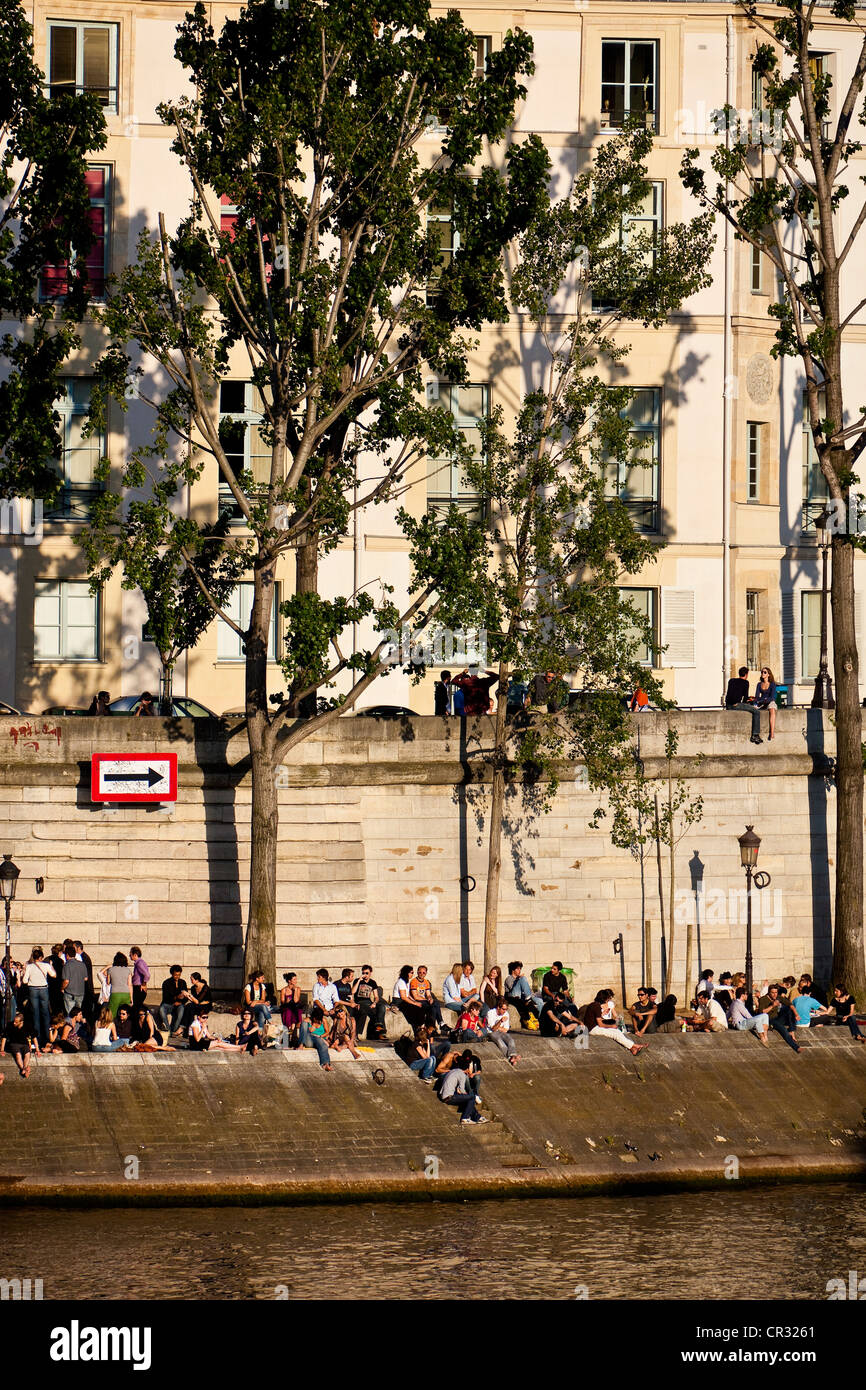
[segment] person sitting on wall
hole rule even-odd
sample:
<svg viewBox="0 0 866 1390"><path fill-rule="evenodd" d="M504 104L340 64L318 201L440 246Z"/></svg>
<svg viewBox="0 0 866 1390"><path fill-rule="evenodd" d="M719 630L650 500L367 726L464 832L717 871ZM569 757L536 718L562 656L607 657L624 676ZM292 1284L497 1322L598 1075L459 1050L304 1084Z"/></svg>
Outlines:
<svg viewBox="0 0 866 1390"><path fill-rule="evenodd" d="M340 1003L344 1004L357 1024L357 1003L355 999L354 989L355 975L353 967L344 967L341 972L340 980L335 983Z"/></svg>
<svg viewBox="0 0 866 1390"><path fill-rule="evenodd" d="M766 708L769 713L769 731L768 738L771 742L775 735L776 714L778 706L777 701L777 689L773 673L769 667L763 667L753 697L752 729L750 739L751 743L760 744L763 740L760 735L760 715L762 710Z"/></svg>
<svg viewBox="0 0 866 1390"><path fill-rule="evenodd" d="M495 1006L488 1009L486 1017L486 1036L503 1054L511 1065L515 1066L520 1060L514 1040L510 1033L510 1021L508 1009L504 996L500 996Z"/></svg>
<svg viewBox="0 0 866 1390"><path fill-rule="evenodd" d="M651 1004L647 988L643 986L637 990L637 1001L630 1007L629 1012L633 1020L635 1035L641 1036L648 1032L655 1032L655 1018L657 1011L655 1004Z"/></svg>
<svg viewBox="0 0 866 1390"><path fill-rule="evenodd" d="M128 1042L123 1045L122 1051L138 1051L175 1050L163 1042L163 1037L157 1028L153 1018L146 1006L140 1006L133 1016Z"/></svg>
<svg viewBox="0 0 866 1390"><path fill-rule="evenodd" d="M479 999L473 999L465 1008L458 1021L458 1035L461 1041L470 1041L483 1038L487 1035L481 1014L481 1004Z"/></svg>
<svg viewBox="0 0 866 1390"><path fill-rule="evenodd" d="M200 1051L220 1050L235 1052L242 1050L238 1045L226 1041L212 1033L209 1028L207 1013L202 1011L195 1013L189 1025L188 1038L188 1049L193 1052Z"/></svg>
<svg viewBox="0 0 866 1390"><path fill-rule="evenodd" d="M800 979L798 988L800 993L806 993L817 999L820 1004L827 1005L827 999L826 994L819 986L815 984L811 975L807 973L802 973ZM789 1002L793 996L789 995Z"/></svg>
<svg viewBox="0 0 866 1390"><path fill-rule="evenodd" d="M156 710L154 706L154 697L151 692L145 691L141 695L134 711L135 716L156 716Z"/></svg>
<svg viewBox="0 0 866 1390"><path fill-rule="evenodd" d="M670 993L658 1005L655 1021L655 1031L659 1033L681 1032L681 1022L677 1020L676 1013L677 997Z"/></svg>
<svg viewBox="0 0 866 1390"><path fill-rule="evenodd" d="M474 1065L472 1057L465 1054L444 1076L439 1091L439 1098L442 1103L457 1107L460 1114L460 1122L476 1124L487 1122L486 1117L477 1114L477 1098L471 1084L471 1076Z"/></svg>
<svg viewBox="0 0 866 1390"><path fill-rule="evenodd" d="M432 1050L431 1040L435 1031L427 1025L422 1025L416 1029L412 1045L407 1051L405 1060L410 1069L428 1084L433 1085L436 1079L435 1075L437 1060Z"/></svg>
<svg viewBox="0 0 866 1390"><path fill-rule="evenodd" d="M409 981L409 998L411 1003L421 1010L424 1023L437 1026L440 1030L443 1026L440 1006L433 993L432 986L428 977L428 967L424 965L419 965Z"/></svg>
<svg viewBox="0 0 866 1390"><path fill-rule="evenodd" d="M791 1006L796 1016L798 1025L805 1028L823 1023L835 1023L835 1011L820 1004L818 1000L809 994L799 993Z"/></svg>
<svg viewBox="0 0 866 1390"><path fill-rule="evenodd" d="M322 1070L333 1071L329 1059L329 1053L325 1025L325 1014L320 1004L316 1003L311 1007L308 1020L304 1020L301 1026L300 1037L301 1045L305 1048L316 1048Z"/></svg>
<svg viewBox="0 0 866 1390"><path fill-rule="evenodd" d="M533 994L531 983L523 974L523 961L513 961L508 963L508 972L504 985L504 994L507 1003L516 1008L523 1024L530 1017L538 1018L544 1001L540 994Z"/></svg>
<svg viewBox="0 0 866 1390"><path fill-rule="evenodd" d="M749 685L749 669L746 665L738 670L738 677L733 677L729 679L724 702L726 710L735 709L750 704Z"/></svg>
<svg viewBox="0 0 866 1390"><path fill-rule="evenodd" d="M692 1031L727 1032L728 1024L726 1015L720 1004L704 989L699 992L697 998L697 1005L692 1023Z"/></svg>
<svg viewBox="0 0 866 1390"><path fill-rule="evenodd" d="M596 994L594 1001L587 1005L584 1014L583 1023L590 1035L604 1037L626 1048L635 1056L646 1048L647 1044L632 1043L625 1033L621 1032L616 1021L604 1016L605 1007L615 998L613 990L603 989Z"/></svg>
<svg viewBox="0 0 866 1390"><path fill-rule="evenodd" d="M650 705L649 698L646 692L642 687L638 686L635 690L631 698L629 706L630 712L648 712Z"/></svg>
<svg viewBox="0 0 866 1390"><path fill-rule="evenodd" d="M442 1007L454 1015L452 1022L455 1027L464 1006L461 994L461 988L464 978L462 962L454 962L451 973L443 980L442 999Z"/></svg>
<svg viewBox="0 0 866 1390"><path fill-rule="evenodd" d="M781 1036L787 1045L798 1054L801 1049L796 1037L797 1019L792 1007L782 1000L779 984L769 984L765 995L760 996L755 1012L763 1012L768 1015L771 1027Z"/></svg>
<svg viewBox="0 0 866 1390"><path fill-rule="evenodd" d="M567 978L564 973L562 962L558 960L553 962L551 969L544 974L542 981L542 1000L554 1000L559 1003L564 1001L573 1003L573 997L570 992Z"/></svg>
<svg viewBox="0 0 866 1390"><path fill-rule="evenodd" d="M88 709L88 715L102 717L111 715L110 704L110 695L108 691L102 690L97 692Z"/></svg>
<svg viewBox="0 0 866 1390"><path fill-rule="evenodd" d="M385 1037L385 1003L378 985L372 974L372 966L364 963L361 970L361 977L354 983L353 991L357 1012L357 1022L358 1038L364 1037L365 1026L367 1039L381 1039Z"/></svg>
<svg viewBox="0 0 866 1390"><path fill-rule="evenodd" d="M264 970L256 970L251 972L243 993L243 1007L249 1008L259 1028L264 1030L271 1019L271 1012L267 999Z"/></svg>
<svg viewBox="0 0 866 1390"><path fill-rule="evenodd" d="M739 1031L754 1031L760 1042L765 1046L769 1046L768 1037L770 1020L766 1013L750 1014L747 1001L748 993L744 986L740 986L735 991L735 996L727 1012L729 1025Z"/></svg>
<svg viewBox="0 0 866 1390"><path fill-rule="evenodd" d="M0 1039L0 1054L7 1051L12 1055L22 1078L27 1079L30 1074L30 1059L31 1045L37 1056L42 1053L35 1035L31 1034L25 1026L23 1012L17 1010Z"/></svg>
<svg viewBox="0 0 866 1390"><path fill-rule="evenodd" d="M328 969L321 967L316 972L316 982L313 988L311 1003L319 1006L323 1015L328 1018L332 1017L337 1005L340 1001L338 992L335 985L330 982Z"/></svg>
<svg viewBox="0 0 866 1390"><path fill-rule="evenodd" d="M264 1042L261 1028L249 1007L245 1007L235 1029L234 1038L236 1046L247 1053L254 1056L264 1046Z"/></svg>
<svg viewBox="0 0 866 1390"><path fill-rule="evenodd" d="M301 992L296 972L288 972L283 974L284 986L280 992L280 1015L284 1030L282 1041L286 1046L297 1048L300 1044L299 1034L303 1019L303 1011L301 1003Z"/></svg>
<svg viewBox="0 0 866 1390"><path fill-rule="evenodd" d="M180 1035L185 1006L190 1000L187 983L182 977L182 965L177 964L170 966L170 974L162 983L162 998L159 1008L159 1020L163 1028L173 1036Z"/></svg>
<svg viewBox="0 0 866 1390"><path fill-rule="evenodd" d="M832 1021L838 1026L847 1026L853 1038L860 1043L866 1042L857 1020L855 1001L842 983L834 986L831 1008L835 1016ZM822 1018L822 1022L830 1022Z"/></svg>
<svg viewBox="0 0 866 1390"><path fill-rule="evenodd" d="M362 1060L361 1055L356 1048L356 1025L345 1004L339 1003L335 1010L328 1039L329 1048L337 1052L348 1050L355 1060Z"/></svg>
<svg viewBox="0 0 866 1390"><path fill-rule="evenodd" d="M475 999L480 999L480 991L474 977L474 963L470 960L465 960L462 965L462 979L460 985L460 997L464 1006Z"/></svg>

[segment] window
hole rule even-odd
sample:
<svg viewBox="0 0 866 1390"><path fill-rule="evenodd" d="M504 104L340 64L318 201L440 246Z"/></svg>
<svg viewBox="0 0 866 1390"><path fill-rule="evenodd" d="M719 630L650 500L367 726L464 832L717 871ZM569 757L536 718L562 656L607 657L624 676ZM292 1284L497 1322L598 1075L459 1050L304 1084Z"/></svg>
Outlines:
<svg viewBox="0 0 866 1390"><path fill-rule="evenodd" d="M652 588L620 588L619 593L621 600L632 608L639 617L649 624L652 636L650 644L646 641L642 629L635 623L627 622L622 631L623 638L631 642L639 641L635 658L641 665L652 667L655 663L655 653L657 646L657 591Z"/></svg>
<svg viewBox="0 0 866 1390"><path fill-rule="evenodd" d="M635 391L631 402L623 414L630 424L631 451L628 458L619 460L609 458L603 463L606 495L611 498L618 497L630 513L635 527L642 532L657 532L660 525L659 504L661 419L660 415L661 393L659 388L640 388Z"/></svg>
<svg viewBox="0 0 866 1390"><path fill-rule="evenodd" d="M486 71L488 59L492 49L492 40L491 36L476 36L475 41L476 48L475 67L476 78L484 75Z"/></svg>
<svg viewBox="0 0 866 1390"><path fill-rule="evenodd" d="M110 202L111 168L107 165L90 165L85 176L90 202L89 221L94 240L84 262L91 298L104 299L110 254ZM60 299L69 292L70 282L78 273L75 256L70 248L69 257L57 265L43 267L40 283L40 294L43 299Z"/></svg>
<svg viewBox="0 0 866 1390"><path fill-rule="evenodd" d="M821 590L801 593L801 665L800 678L804 680L816 677L820 667L821 641Z"/></svg>
<svg viewBox="0 0 866 1390"><path fill-rule="evenodd" d="M627 115L644 121L648 127L655 129L657 124L658 58L658 42L653 40L602 40L601 128L618 129Z"/></svg>
<svg viewBox="0 0 866 1390"><path fill-rule="evenodd" d="M821 469L810 423L807 397L804 391L803 398L803 492L802 533L814 535L816 522L825 508L829 495L827 481ZM819 393L819 410L823 418L826 410L825 395L822 389Z"/></svg>
<svg viewBox="0 0 866 1390"><path fill-rule="evenodd" d="M750 288L752 293L758 294L763 292L763 276L762 272L763 262L763 256L761 251L758 247L750 246Z"/></svg>
<svg viewBox="0 0 866 1390"><path fill-rule="evenodd" d="M829 63L831 55L827 53L810 51L808 55L808 63L813 94L817 101L829 103L830 96L829 89L830 78ZM825 117L829 114L829 109L820 123L821 135L823 139L827 140L831 139L831 121Z"/></svg>
<svg viewBox="0 0 866 1390"><path fill-rule="evenodd" d="M246 495L250 494L249 477L243 479L242 474L252 474L252 487L266 487L270 481L272 455L270 446L261 438L261 427L264 420L263 402L257 387L251 383L237 380L225 380L220 383L219 412L219 435L229 463ZM219 512L230 512L233 520L241 519L241 513L227 482L220 473L219 492Z"/></svg>
<svg viewBox="0 0 866 1390"><path fill-rule="evenodd" d="M34 658L38 660L94 661L98 659L98 625L99 605L98 596L91 593L88 581L38 581L35 586L34 609Z"/></svg>
<svg viewBox="0 0 866 1390"><path fill-rule="evenodd" d="M663 225L663 181L653 181L647 194L638 208L633 213L623 214L619 232L619 247L627 248L640 242L646 245L645 264L651 269L655 262L656 250ZM609 312L619 307L615 291L609 294L593 294L593 312ZM615 281L619 259L615 255L609 269Z"/></svg>
<svg viewBox="0 0 866 1390"><path fill-rule="evenodd" d="M481 426L489 412L489 387L485 385L453 385L437 383L428 387L428 398L432 404L451 411L456 426L475 454L482 453ZM428 461L428 509L434 512L443 513L452 503L480 520L483 513L483 501L479 493L466 477L457 460L446 457L440 458L430 457Z"/></svg>
<svg viewBox="0 0 866 1390"><path fill-rule="evenodd" d="M88 520L92 502L100 490L100 486L94 482L94 470L98 460L106 454L106 441L104 432L97 432L86 438L83 433L87 420L90 405L91 383L87 378L64 381L65 394L54 407L60 417L60 431L62 439L62 454L55 462L56 469L63 479L63 488L55 504L44 511L47 520Z"/></svg>
<svg viewBox="0 0 866 1390"><path fill-rule="evenodd" d="M426 223L428 232L435 231L439 246L438 266L427 285L427 295L435 295L442 274L448 269L459 246L459 233L454 230L451 205L430 205L427 210Z"/></svg>
<svg viewBox="0 0 866 1390"><path fill-rule="evenodd" d="M67 21L48 21L48 93L52 98L65 92L82 93L86 91L95 93L106 111L117 113L118 107L118 90L117 81L119 28L117 24Z"/></svg>
<svg viewBox="0 0 866 1390"><path fill-rule="evenodd" d="M251 582L240 582L225 606L226 614L245 631L249 625L255 585ZM242 640L223 619L219 619L217 625L217 661L243 661L245 654ZM275 586L268 638L268 660L277 661L277 613L280 600L279 593L279 584Z"/></svg>
<svg viewBox="0 0 866 1390"><path fill-rule="evenodd" d="M763 630L759 623L761 599L761 591L747 590L746 595L746 663L750 669L759 669L762 663L761 652L761 638L763 634Z"/></svg>
<svg viewBox="0 0 866 1390"><path fill-rule="evenodd" d="M747 500L752 501L758 501L760 492L761 448L762 424L755 422L748 422L747 427Z"/></svg>
<svg viewBox="0 0 866 1390"><path fill-rule="evenodd" d="M766 111L766 101L764 79L757 66L753 64L751 72L752 109L754 114L760 115Z"/></svg>

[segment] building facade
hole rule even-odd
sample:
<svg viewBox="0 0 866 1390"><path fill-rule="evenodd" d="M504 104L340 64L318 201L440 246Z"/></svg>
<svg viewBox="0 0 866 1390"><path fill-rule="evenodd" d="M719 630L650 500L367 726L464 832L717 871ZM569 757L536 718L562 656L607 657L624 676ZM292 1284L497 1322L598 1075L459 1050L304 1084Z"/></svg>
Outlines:
<svg viewBox="0 0 866 1390"><path fill-rule="evenodd" d="M630 416L643 449L640 467L608 469L607 487L625 500L638 527L659 542L657 559L629 582L631 602L650 618L656 638L645 659L682 706L718 706L727 676L768 664L789 689L789 702L809 703L818 666L821 598L815 523L825 493L805 420L800 363L771 357L775 325L766 312L776 291L773 266L718 225L709 287L697 294L659 331L626 322L616 332L630 346L625 379L636 389ZM551 197L561 197L627 111L641 110L656 130L644 227L688 219L698 210L678 178L686 145L709 153L718 140L710 113L728 103L748 117L761 104L751 69L759 32L734 5L713 2L549 0L515 9L479 2L461 8L478 41L479 64L509 28L524 27L534 39L536 70L516 117L513 139L539 132L552 157ZM83 437L92 370L102 344L101 331L89 323L67 372L67 392L60 409L64 439L62 499L32 535L1 537L0 555L0 698L25 711L86 705L97 688L126 696L157 688L160 668L140 594L122 590L119 574L92 596L77 539L93 494L93 464L104 451L117 463L149 433L150 408L139 398L110 414L106 439ZM188 5L170 0L26 0L37 55L49 88L90 88L101 93L109 141L91 166L88 183L97 237L88 265L95 293L133 257L138 234L163 214L170 229L187 213L187 183L154 108L183 92L186 78L173 56L174 31ZM468 387L430 380L427 396L450 408L469 437L483 415L499 404L507 415L533 385L533 325L514 313L507 323L484 329L473 354ZM390 505L359 511L351 534L322 565L322 586L335 595L383 581L404 594L410 578L407 549ZM175 688L220 713L243 706L242 648L232 628L217 619L175 670ZM257 472L257 401L238 360L213 406L237 432L238 464ZM473 505L447 460L429 460L417 469L401 502L416 513L451 500ZM855 62L856 35L829 17L821 23L815 68L843 83ZM432 713L432 673L415 688L398 667L359 703L396 703ZM214 467L178 505L210 519L225 504ZM866 320L861 314L846 334L848 390L866 369ZM866 269L865 238L847 270L852 306ZM251 589L240 584L230 615L244 625ZM62 293L63 267L47 267L42 293ZM272 631L274 689L279 688L280 619ZM437 211L445 255L454 249L446 212ZM214 26L238 4L209 4ZM280 574L281 598L291 592L293 565ZM432 159L439 138L433 124L423 139ZM858 580L866 573L866 557L857 556ZM841 207L840 231L855 213ZM146 387L159 389L144 363ZM568 295L555 307L568 317Z"/></svg>

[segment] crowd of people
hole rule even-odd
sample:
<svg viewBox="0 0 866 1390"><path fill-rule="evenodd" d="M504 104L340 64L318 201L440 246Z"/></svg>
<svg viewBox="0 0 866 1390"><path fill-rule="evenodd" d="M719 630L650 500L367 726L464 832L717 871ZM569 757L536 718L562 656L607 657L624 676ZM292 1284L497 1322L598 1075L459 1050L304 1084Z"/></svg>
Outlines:
<svg viewBox="0 0 866 1390"><path fill-rule="evenodd" d="M677 996L669 995L659 1002L656 989L644 986L637 991L637 998L630 1011L636 1037L655 1032L688 1031L721 1033L729 1030L752 1031L764 1046L768 1046L771 1028L797 1054L801 1049L797 1030L824 1025L847 1027L853 1039L862 1044L866 1039L858 1021L854 999L842 982L834 985L830 1001L809 973L803 973L798 980L790 974L778 982L765 981L748 991L744 973L722 972L717 983L712 968L702 971L689 1011L677 1018Z"/></svg>
<svg viewBox="0 0 866 1390"><path fill-rule="evenodd" d="M326 967L319 967L309 999L305 1001L296 972L286 972L278 996L260 970L250 973L235 1011L239 1015L228 1036L217 1035L209 1025L215 1002L202 973L192 972L188 983L179 964L171 965L156 1001L148 1002L152 975L139 946L114 955L111 964L97 971L80 941L68 939L55 945L48 956L35 947L25 965L5 958L0 969L0 987L6 1008L0 1050L11 1054L22 1077L29 1077L32 1055L75 1052L154 1051L186 1046L191 1051L231 1051L253 1055L270 1047L315 1049L322 1069L332 1071L332 1054L346 1053L361 1061L360 1042L385 1040L387 1009L400 1013L412 1030L393 1044L405 1062L426 1083L437 1088L441 1101L459 1108L461 1122L479 1123L481 1062L471 1046L487 1040L515 1067L521 1059L512 1028L513 1008L523 1028L551 1038L601 1037L638 1056L651 1033L752 1031L765 1047L772 1028L793 1051L800 1052L799 1030L825 1025L846 1026L857 1043L866 1043L853 998L842 983L834 986L830 1001L808 974L760 984L749 993L744 975L703 970L688 1011L677 1012L677 997L642 985L632 1006L620 1016L612 989L601 989L588 1004L577 1004L563 962L555 960L535 989L519 960L509 961L506 976L496 964L478 979L473 961L455 962L437 997L426 965L401 967L388 999L369 966L345 967L334 981Z"/></svg>

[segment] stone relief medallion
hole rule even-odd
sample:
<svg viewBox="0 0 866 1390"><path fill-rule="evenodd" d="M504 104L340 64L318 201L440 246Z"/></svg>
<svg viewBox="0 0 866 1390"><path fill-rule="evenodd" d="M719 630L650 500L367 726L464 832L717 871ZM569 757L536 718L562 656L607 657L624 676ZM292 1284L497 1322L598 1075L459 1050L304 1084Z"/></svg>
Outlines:
<svg viewBox="0 0 866 1390"><path fill-rule="evenodd" d="M772 363L769 357L762 353L756 353L749 360L746 367L746 387L749 398L754 404L761 405L765 404L770 400L774 387L774 373Z"/></svg>

